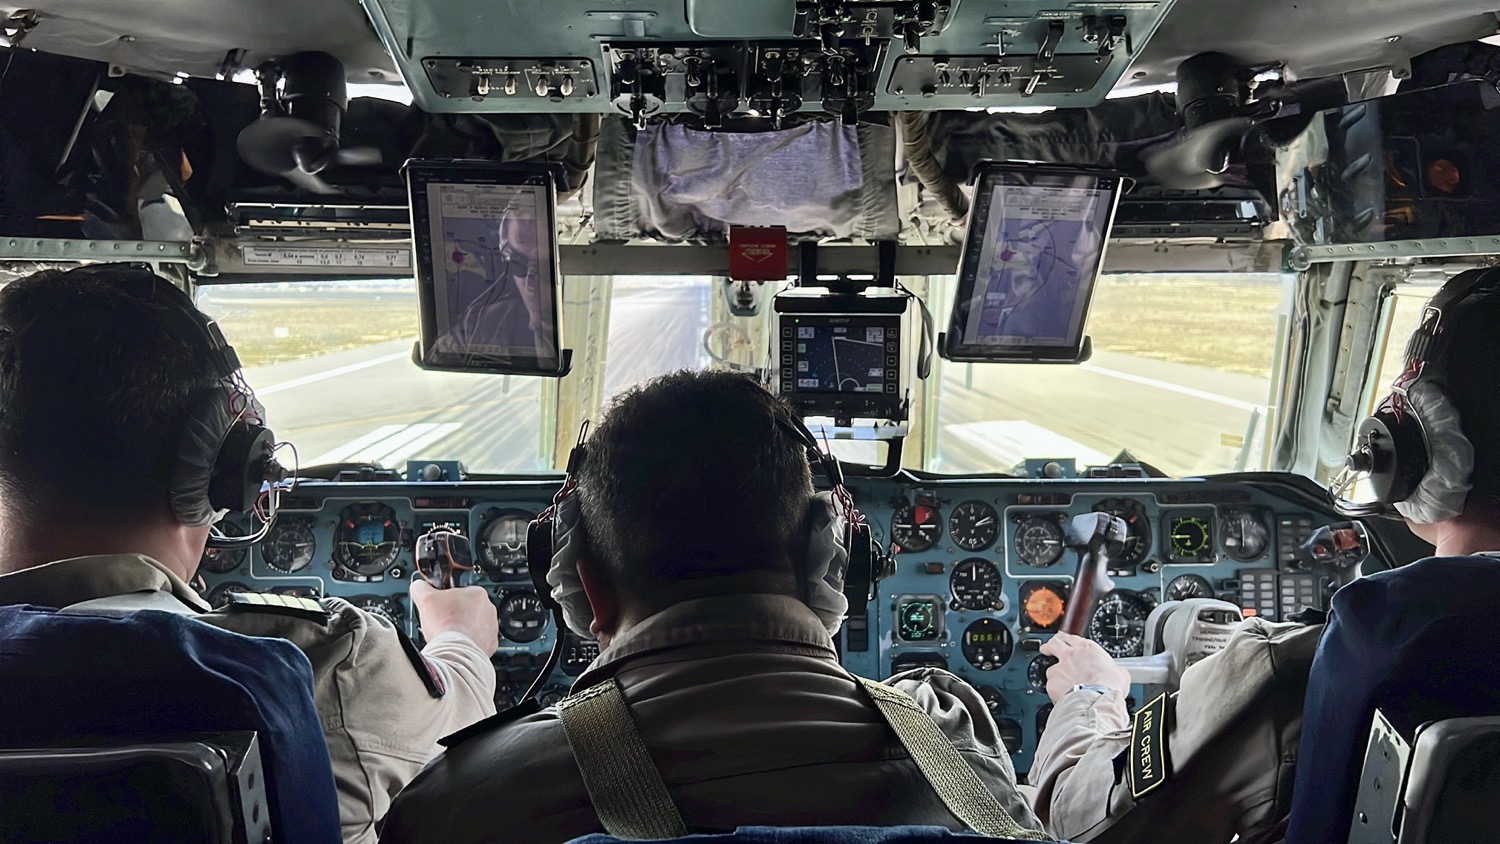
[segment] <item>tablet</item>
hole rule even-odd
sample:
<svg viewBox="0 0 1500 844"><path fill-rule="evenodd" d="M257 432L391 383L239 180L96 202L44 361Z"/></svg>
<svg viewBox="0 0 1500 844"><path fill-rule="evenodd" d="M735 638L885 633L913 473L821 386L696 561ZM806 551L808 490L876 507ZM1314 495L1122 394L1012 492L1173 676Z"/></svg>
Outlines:
<svg viewBox="0 0 1500 844"><path fill-rule="evenodd" d="M411 207L414 264L417 276L421 335L414 357L424 369L557 376L566 372L559 315L560 279L555 231L556 183L551 167L488 162L412 160L405 167Z"/></svg>
<svg viewBox="0 0 1500 844"><path fill-rule="evenodd" d="M948 327L939 349L946 359L967 362L1077 362L1087 358L1084 330L1093 289L1099 272L1122 185L1120 174L1028 164L986 163L978 168L975 194L960 260L957 287Z"/></svg>

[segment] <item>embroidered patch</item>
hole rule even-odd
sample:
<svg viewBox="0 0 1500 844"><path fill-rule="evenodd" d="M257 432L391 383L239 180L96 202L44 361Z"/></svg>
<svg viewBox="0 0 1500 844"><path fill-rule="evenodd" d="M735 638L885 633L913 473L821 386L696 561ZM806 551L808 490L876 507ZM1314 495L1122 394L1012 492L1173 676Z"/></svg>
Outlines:
<svg viewBox="0 0 1500 844"><path fill-rule="evenodd" d="M1129 753L1129 767L1131 779L1132 796L1138 800L1165 784L1171 778L1171 765L1167 739L1172 711L1172 700L1164 693L1137 711L1134 716Z"/></svg>

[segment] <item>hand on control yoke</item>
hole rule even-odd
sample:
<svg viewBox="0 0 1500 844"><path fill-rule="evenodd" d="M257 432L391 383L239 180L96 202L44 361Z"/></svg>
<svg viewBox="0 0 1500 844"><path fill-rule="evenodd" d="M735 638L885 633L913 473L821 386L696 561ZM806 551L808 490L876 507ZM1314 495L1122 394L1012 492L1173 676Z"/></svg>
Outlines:
<svg viewBox="0 0 1500 844"><path fill-rule="evenodd" d="M1057 661L1047 668L1046 691L1055 705L1076 686L1082 684L1106 686L1127 695L1131 682L1130 674L1095 642L1086 638L1066 633L1059 633L1040 647L1041 653Z"/></svg>
<svg viewBox="0 0 1500 844"><path fill-rule="evenodd" d="M410 598L420 617L422 634L429 642L445 633L454 632L461 633L472 641L487 655L498 649L499 637L497 613L487 590L476 586L457 587L439 590L422 579L411 583Z"/></svg>

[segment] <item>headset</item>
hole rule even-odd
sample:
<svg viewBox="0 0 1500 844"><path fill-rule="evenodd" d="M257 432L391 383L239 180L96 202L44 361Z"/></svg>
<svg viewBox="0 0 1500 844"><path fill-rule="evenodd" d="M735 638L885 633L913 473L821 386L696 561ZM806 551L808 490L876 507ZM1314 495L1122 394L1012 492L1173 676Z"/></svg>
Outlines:
<svg viewBox="0 0 1500 844"><path fill-rule="evenodd" d="M808 518L808 559L799 561L804 602L816 613L833 636L847 614L863 618L876 580L875 560L878 550L862 514L854 506L838 460L821 448L811 431L791 410L778 402L776 428L805 449L811 467L825 478L830 488L828 495L815 495ZM588 457L587 437L588 425L586 421L568 460L565 481L548 508L529 523L527 548L529 572L536 592L559 630L568 629L583 639L592 639L593 616L578 575L578 562L588 555L588 535L577 490L579 473ZM552 655L522 700L534 698L561 657L564 637L559 634Z"/></svg>
<svg viewBox="0 0 1500 844"><path fill-rule="evenodd" d="M211 528L208 546L226 549L247 548L264 538L274 522L279 502L280 485L289 475L273 456L278 447L273 432L265 425L265 411L242 376L240 360L215 321L197 309L186 292L151 271L147 264L97 264L80 269L91 272L128 268L151 280L148 288L127 287L128 292L142 299L169 302L173 307L161 311L168 331L182 338L198 337L206 355L203 361L217 382L195 395L174 462L169 485L169 503L174 517L182 524L195 527L211 526L227 512L255 512L264 520L261 529L246 537L231 537ZM263 494L267 500L264 509L261 503Z"/></svg>
<svg viewBox="0 0 1500 844"><path fill-rule="evenodd" d="M1343 468L1330 485L1330 493L1339 512L1350 517L1403 517L1419 523L1434 523L1460 515L1470 490L1475 450L1462 431L1456 405L1444 390L1445 366L1444 354L1451 335L1444 335L1456 315L1475 302L1500 292L1500 269L1478 269L1456 275L1429 302L1405 349L1405 366L1392 385L1391 392L1357 428L1354 444ZM1360 479L1368 481L1377 499L1371 503L1356 503L1344 497Z"/></svg>

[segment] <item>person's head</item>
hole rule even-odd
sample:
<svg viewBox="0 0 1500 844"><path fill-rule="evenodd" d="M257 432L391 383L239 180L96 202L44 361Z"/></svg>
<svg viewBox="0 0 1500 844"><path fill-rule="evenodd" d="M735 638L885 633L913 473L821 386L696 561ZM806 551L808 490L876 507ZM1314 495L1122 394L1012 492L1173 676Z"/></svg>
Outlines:
<svg viewBox="0 0 1500 844"><path fill-rule="evenodd" d="M171 314L193 308L188 296L141 268L112 265L68 271L42 271L0 288L0 475L7 556L0 564L14 568L67 556L135 551L148 554L190 576L202 552L209 528L184 526L173 515L167 492L193 401L218 381L208 362L207 337L184 335Z"/></svg>
<svg viewBox="0 0 1500 844"><path fill-rule="evenodd" d="M784 427L792 412L751 377L734 373L680 371L655 379L618 397L588 439L588 455L576 478L588 538L589 557L581 564L598 628L609 634L621 620L636 621L677 602L695 597L754 592L799 595L796 568L806 551L809 506L813 493L807 450Z"/></svg>
<svg viewBox="0 0 1500 844"><path fill-rule="evenodd" d="M507 216L501 222L501 234L508 250L532 261L536 260L539 250L536 221L532 219L523 219L513 216Z"/></svg>

